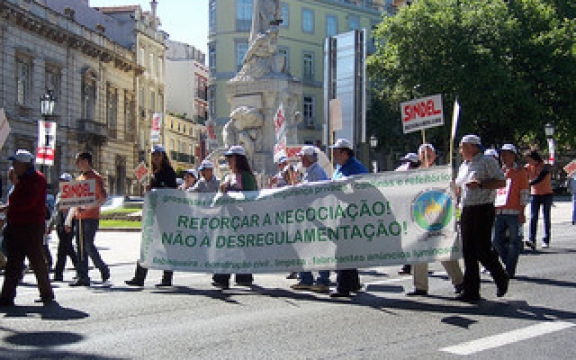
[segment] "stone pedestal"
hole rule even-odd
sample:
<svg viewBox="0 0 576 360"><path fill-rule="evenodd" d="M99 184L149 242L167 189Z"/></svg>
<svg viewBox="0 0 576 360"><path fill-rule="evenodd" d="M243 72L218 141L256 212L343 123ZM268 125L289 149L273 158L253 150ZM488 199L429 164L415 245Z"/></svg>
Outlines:
<svg viewBox="0 0 576 360"><path fill-rule="evenodd" d="M227 97L232 110L242 106L248 106L257 109L262 115L264 120L263 125L259 130L259 136L261 137L250 161L255 172L263 173L269 176L278 171L273 161L273 151L276 141L274 123L274 117L279 105L283 104L285 114L287 131L286 144L297 144L297 122L299 118L296 114L298 101L302 95L301 83L295 80L289 75L285 73L272 73L260 79L248 80L239 80L233 79L227 83Z"/></svg>

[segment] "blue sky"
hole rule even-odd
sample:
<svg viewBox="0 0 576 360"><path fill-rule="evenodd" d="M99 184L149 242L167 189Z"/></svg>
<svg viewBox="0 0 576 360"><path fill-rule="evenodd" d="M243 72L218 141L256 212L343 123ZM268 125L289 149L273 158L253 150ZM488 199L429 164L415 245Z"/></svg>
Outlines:
<svg viewBox="0 0 576 360"><path fill-rule="evenodd" d="M161 28L169 34L171 40L182 42L195 46L206 54L207 50L208 20L208 0L158 0L157 12L162 24ZM89 2L91 7L117 6L132 5L140 5L144 11L150 11L150 0L90 0Z"/></svg>

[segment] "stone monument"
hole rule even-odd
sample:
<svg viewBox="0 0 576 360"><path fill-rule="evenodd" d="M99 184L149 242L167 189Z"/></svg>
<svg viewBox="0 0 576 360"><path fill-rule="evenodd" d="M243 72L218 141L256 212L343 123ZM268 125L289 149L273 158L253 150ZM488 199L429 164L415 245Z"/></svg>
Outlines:
<svg viewBox="0 0 576 360"><path fill-rule="evenodd" d="M236 144L244 146L249 160L255 171L269 175L274 174L277 170L273 162L273 151L276 141L274 123L274 116L278 108L282 103L285 113L287 131L286 136L286 144L294 144L298 143L296 126L301 117L297 115L297 109L298 101L301 97L301 84L288 73L286 69L285 58L278 54L277 42L281 20L280 4L279 0L254 0L252 26L249 39L250 43L241 69L236 76L227 83L227 97L231 108L230 119L223 129L223 139L226 147Z"/></svg>

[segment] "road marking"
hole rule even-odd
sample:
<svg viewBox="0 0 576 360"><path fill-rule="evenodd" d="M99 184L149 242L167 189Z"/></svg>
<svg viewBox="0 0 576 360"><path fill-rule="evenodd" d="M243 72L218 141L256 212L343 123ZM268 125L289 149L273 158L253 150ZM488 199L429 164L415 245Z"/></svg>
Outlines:
<svg viewBox="0 0 576 360"><path fill-rule="evenodd" d="M544 322L524 328L515 330L492 336L440 349L440 351L451 353L457 355L468 355L520 341L569 328L575 326L575 323L560 321L555 321L553 322Z"/></svg>

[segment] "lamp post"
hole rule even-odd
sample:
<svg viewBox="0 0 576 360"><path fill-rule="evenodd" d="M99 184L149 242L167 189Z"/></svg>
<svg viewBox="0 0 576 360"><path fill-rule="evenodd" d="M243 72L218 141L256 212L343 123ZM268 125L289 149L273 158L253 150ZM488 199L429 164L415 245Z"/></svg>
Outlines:
<svg viewBox="0 0 576 360"><path fill-rule="evenodd" d="M545 124L544 129L546 137L548 142L549 154L549 163L554 166L555 160L555 153L554 134L555 130L554 125L549 122Z"/></svg>
<svg viewBox="0 0 576 360"><path fill-rule="evenodd" d="M544 128L545 134L547 138L553 138L555 130L554 125L550 123L547 123Z"/></svg>
<svg viewBox="0 0 576 360"><path fill-rule="evenodd" d="M49 117L53 116L55 104L55 98L52 91L49 91L40 97L40 111L44 121L48 121ZM50 146L50 136L47 130L44 131L45 137L43 147L45 152ZM45 172L46 161L44 157L42 164L41 171L47 178L49 184L49 178Z"/></svg>
<svg viewBox="0 0 576 360"><path fill-rule="evenodd" d="M374 152L375 150L375 149L378 145L378 139L375 135L371 135L370 140L369 138L370 147L371 147ZM376 159L372 161L373 172L376 173L378 172L378 163Z"/></svg>

